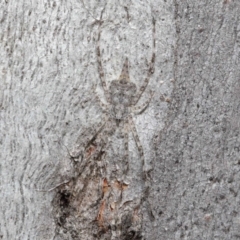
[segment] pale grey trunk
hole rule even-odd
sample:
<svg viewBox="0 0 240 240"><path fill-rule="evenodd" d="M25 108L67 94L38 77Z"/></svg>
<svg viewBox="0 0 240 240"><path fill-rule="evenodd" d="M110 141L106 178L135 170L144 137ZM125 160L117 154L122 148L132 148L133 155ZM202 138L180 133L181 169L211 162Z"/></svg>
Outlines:
<svg viewBox="0 0 240 240"><path fill-rule="evenodd" d="M0 58L1 62L0 107L0 182L1 186L0 213L0 239L8 240L17 239L135 239L160 240L167 239L240 239L240 170L240 112L240 64L240 2L236 0L204 0L180 1L176 0L138 1L110 1L106 2L88 1L6 1L0 2ZM145 161L151 176L145 184L141 177L143 171L138 149L130 130L128 135L129 153L128 159L124 159L124 130L112 124L108 133L110 140L108 144L97 140L97 144L102 145L104 153L100 160L92 161L84 168L70 160L68 150L81 147L104 116L96 97L104 99L97 68L96 43L100 14L104 8L101 39L100 43L107 83L118 78L124 61L127 56L130 64L130 80L140 87L146 76L152 48L152 16L156 21L156 58L155 71L139 104L148 98L150 90L156 91L154 97L145 112L133 118L143 148ZM86 154L96 151L93 145ZM128 173L124 174L125 165L129 165ZM148 188L141 202L142 193Z"/></svg>

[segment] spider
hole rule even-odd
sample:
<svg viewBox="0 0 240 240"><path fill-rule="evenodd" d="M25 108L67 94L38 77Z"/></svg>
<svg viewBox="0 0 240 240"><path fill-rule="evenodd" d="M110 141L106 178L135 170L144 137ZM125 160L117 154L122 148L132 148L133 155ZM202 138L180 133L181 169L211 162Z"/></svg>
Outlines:
<svg viewBox="0 0 240 240"><path fill-rule="evenodd" d="M91 152L95 152L93 154L96 158L102 150L108 143L108 136L114 133L117 128L120 128L124 138L124 159L128 159L128 132L131 130L139 152L140 159L142 162L143 172L145 173L144 177L146 177L145 168L145 163L143 150L133 119L133 114L144 112L148 106L152 98L153 94L152 92L147 101L141 106L136 106L145 90L149 82L151 76L154 72L155 56L155 20L153 17L152 21L153 27L152 31L153 37L152 35L153 43L151 61L149 64L147 75L143 83L138 92L136 84L130 81L128 58L126 58L120 75L118 79L111 82L109 88L107 86L103 69L100 46L101 30L102 21L100 21L97 39L97 46L96 46L98 70L101 83L107 103L108 104L103 103L98 97L96 97L99 104L106 114L104 123L99 123L95 130L90 131L91 136L90 138L86 138L84 144L79 145L77 150L71 154L72 157L77 158L81 155L86 162L92 156ZM91 145L94 140L96 148ZM85 157L83 157L83 152L85 152Z"/></svg>

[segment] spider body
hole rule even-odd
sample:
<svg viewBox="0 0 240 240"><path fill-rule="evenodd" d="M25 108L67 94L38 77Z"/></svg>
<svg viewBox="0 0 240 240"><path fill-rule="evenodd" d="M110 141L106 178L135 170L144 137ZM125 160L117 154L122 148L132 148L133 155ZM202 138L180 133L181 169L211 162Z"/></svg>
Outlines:
<svg viewBox="0 0 240 240"><path fill-rule="evenodd" d="M143 82L138 91L136 84L130 81L129 71L128 58L124 62L121 73L118 79L111 81L109 88L107 86L105 75L102 64L100 45L101 31L101 27L104 21L100 21L100 23L98 35L96 53L97 51L97 58L98 70L101 83L107 103L107 104L102 103L100 99L97 98L100 105L105 111L107 115L105 122L102 126L100 123L100 128L96 130L96 133L93 139L98 135L101 140L100 148L106 147L109 141L108 138L109 133L113 133L119 127L121 131L124 138L124 159L128 159L128 136L129 132L132 132L139 152L140 158L142 162L143 168L145 168L145 163L143 150L133 119L133 115L137 113L142 113L146 109L150 102L153 94L144 102L142 106L136 106L139 100L146 89L149 82L151 76L154 72L155 56L155 20L153 17L152 21L153 25L152 38L153 43L151 60L148 68L147 75Z"/></svg>
<svg viewBox="0 0 240 240"><path fill-rule="evenodd" d="M110 96L111 114L112 118L116 119L118 121L122 120L127 118L129 114L129 108L135 103L133 103L136 91L136 85L127 80L127 78L123 76L123 78L119 80L115 80L111 82L110 89ZM128 63L126 58L126 60L123 69L128 68Z"/></svg>
<svg viewBox="0 0 240 240"><path fill-rule="evenodd" d="M128 136L131 131L135 141L139 152L139 156L144 169L145 169L145 163L143 150L133 119L133 115L137 113L142 113L148 106L151 100L153 94L144 102L142 106L136 106L139 100L146 89L151 76L154 72L155 56L155 19L152 20L153 26L153 34L152 39L153 43L151 60L148 68L147 75L138 91L136 84L130 81L128 58L124 62L121 73L118 79L111 81L109 88L107 86L101 58L100 42L102 21L100 21L96 50L97 54L97 62L99 75L107 104L104 103L97 97L99 104L107 115L104 123L99 123L95 130L92 132L92 136L73 154L76 157L85 155L81 153L86 152L93 141L95 141L96 149L94 156L89 157L97 158L99 152L109 144L109 135L111 135L115 132L116 128L120 128L121 135L124 139L124 159L128 159ZM146 176L145 170L143 175Z"/></svg>

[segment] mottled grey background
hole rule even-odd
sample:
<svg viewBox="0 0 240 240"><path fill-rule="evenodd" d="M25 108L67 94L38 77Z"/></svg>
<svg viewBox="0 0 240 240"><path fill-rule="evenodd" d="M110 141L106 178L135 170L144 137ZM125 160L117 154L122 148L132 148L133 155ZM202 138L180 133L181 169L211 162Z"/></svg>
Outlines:
<svg viewBox="0 0 240 240"><path fill-rule="evenodd" d="M240 185L240 137L239 133L240 83L239 67L240 51L240 2L236 0L204 0L180 1L176 0L140 1L88 1L84 4L80 0L58 1L17 1L7 0L0 2L0 147L0 184L1 188L0 209L0 238L5 240L14 239L53 239L55 226L51 212L54 192L40 192L35 189L50 189L71 175L71 168L65 146L72 149L81 131L98 123L102 114L101 110L95 99L95 87L100 97L103 95L97 70L96 46L97 26L95 19L99 19L101 10L105 7L104 22L102 27L101 46L103 53L103 65L108 83L119 76L125 56L129 58L131 80L139 87L147 72L147 62L151 58L152 15L156 20L156 59L155 72L142 99L146 99L150 90L156 91L154 98L145 112L134 119L149 168L153 168L153 181L149 197L155 218L153 223L145 215L144 228L146 239L208 239L240 239L239 189ZM139 166L136 145L130 135L131 165ZM140 167L136 167L131 174L141 171Z"/></svg>

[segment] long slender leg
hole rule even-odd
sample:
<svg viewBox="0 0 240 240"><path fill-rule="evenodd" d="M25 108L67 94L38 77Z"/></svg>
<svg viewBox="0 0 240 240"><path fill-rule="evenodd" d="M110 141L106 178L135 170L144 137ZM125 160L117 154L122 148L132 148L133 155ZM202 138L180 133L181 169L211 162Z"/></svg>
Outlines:
<svg viewBox="0 0 240 240"><path fill-rule="evenodd" d="M141 105L140 106L136 106L132 107L132 110L133 114L140 114L144 112L148 106L154 94L152 91L151 94L149 98Z"/></svg>
<svg viewBox="0 0 240 240"><path fill-rule="evenodd" d="M81 205L82 202L87 191L88 186L89 182L89 177L91 174L95 175L93 172L97 171L101 166L99 166L100 161L97 160L101 159L102 161L102 157L103 153L108 141L108 135L104 133L104 129L97 137L97 138L94 142L96 145L93 150L94 151L90 151L90 153L86 153L86 155L81 163L77 176L75 179L77 182L80 176L81 178L83 183L83 187L77 191L75 198L80 200L78 204Z"/></svg>
<svg viewBox="0 0 240 240"><path fill-rule="evenodd" d="M102 18L105 7L102 9L100 17L100 20L96 19L91 13L85 5L84 1L82 0L81 1L83 5L83 6L91 16L95 19L95 23L99 23L98 35L97 40L97 46L96 50L97 54L97 58L98 70L101 81L102 86L104 91L105 96L108 102L110 102L110 99L109 94L107 88L104 71L103 70L102 62L101 57L100 43L101 33L101 27L103 22Z"/></svg>
<svg viewBox="0 0 240 240"><path fill-rule="evenodd" d="M106 150L109 143L109 139L110 133L116 129L112 129L111 121L107 121L103 131L99 134L98 138L96 139L94 143L96 144L96 149L95 149L93 154L89 157L93 158L93 160L97 160L99 158L105 153L105 148Z"/></svg>
<svg viewBox="0 0 240 240"><path fill-rule="evenodd" d="M156 44L155 35L155 22L156 22L154 18L152 19L153 27L153 32L152 36L153 42L153 47L151 61L149 65L149 67L148 71L147 76L144 81L143 85L140 87L140 91L139 92L134 99L134 105L137 104L137 103L141 97L147 86L149 82L151 76L154 72L155 58L155 48Z"/></svg>
<svg viewBox="0 0 240 240"><path fill-rule="evenodd" d="M74 159L78 159L84 152L89 146L92 142L101 132L104 128L105 125L108 120L106 116L105 115L105 119L104 123L101 122L97 125L95 129L90 129L83 137L81 134L81 140L77 145L72 152L69 153L72 158Z"/></svg>
<svg viewBox="0 0 240 240"><path fill-rule="evenodd" d="M143 178L145 181L147 174L146 176L145 168L145 164L144 155L143 148L140 141L139 136L138 136L136 128L132 118L132 116L129 117L129 122L134 138L135 141L139 152L140 159L142 164L143 172Z"/></svg>
<svg viewBox="0 0 240 240"><path fill-rule="evenodd" d="M86 164L90 159L97 160L100 155L103 148L105 144L106 137L107 136L103 137L102 131L96 138L97 138L93 143L93 145L88 147L86 150L82 160L80 168L83 169Z"/></svg>
<svg viewBox="0 0 240 240"><path fill-rule="evenodd" d="M97 162L99 163L103 163L104 165L104 157L101 157L106 154L106 149L108 149L108 146L110 142L109 137L114 134L114 133L116 129L115 122L109 119L108 119L105 124L103 129L101 131L95 138L95 139L92 143L92 145L87 148L87 151L85 151L85 155L84 155L82 163L80 167L82 169L85 164L89 161L101 159L102 161Z"/></svg>
<svg viewBox="0 0 240 240"><path fill-rule="evenodd" d="M127 173L129 169L129 148L128 141L129 143L128 134L128 120L129 119L125 120L124 125L124 130L123 128L124 134L124 160L123 173L123 177L124 175L124 178Z"/></svg>
<svg viewBox="0 0 240 240"><path fill-rule="evenodd" d="M107 104L103 103L97 94L96 89L95 90L95 94L96 100L104 112L107 113L109 110L109 108Z"/></svg>
<svg viewBox="0 0 240 240"><path fill-rule="evenodd" d="M105 147L106 150L110 152L110 151L114 151L112 147L112 141L111 136L113 136L117 128L115 120L112 119L107 122L108 125L103 133L103 135L108 136ZM108 178L110 177L112 173L111 168L107 167L106 157L103 157L102 159L102 163L104 167L105 173L105 177Z"/></svg>
<svg viewBox="0 0 240 240"><path fill-rule="evenodd" d="M96 164L95 160L101 159L101 157L108 142L108 135L103 132L105 131L102 131L97 137L97 138L94 142L94 146L90 146L85 153L83 157L83 159L80 165L79 164L79 169L78 174L79 176L84 174L84 176L87 175L89 175L91 171L91 166L94 164ZM86 167L89 166L88 168Z"/></svg>
<svg viewBox="0 0 240 240"><path fill-rule="evenodd" d="M86 153L80 166L79 167L78 175L75 179L77 180L79 176L84 179L88 179L90 175L93 171L95 171L100 168L101 168L101 164L104 159L102 156L103 156L107 145L108 145L109 139L109 133L110 133L116 129L111 130L113 126L112 126L110 120L109 122L107 121L105 125L103 130L99 133L97 137L94 141L95 147L94 145L93 149ZM82 190L78 192L77 197L78 199L81 195L81 199L83 199L84 193L85 195L87 185L88 185L88 180L84 181L84 186Z"/></svg>
<svg viewBox="0 0 240 240"><path fill-rule="evenodd" d="M106 83L105 76L102 64L102 60L100 46L101 30L101 26L103 22L102 21L102 16L103 12L102 10L101 17L99 22L99 28L97 42L97 49L96 47L97 52L97 56L98 70L101 81L101 82L104 92L107 102L111 103L110 102L110 98Z"/></svg>
<svg viewBox="0 0 240 240"><path fill-rule="evenodd" d="M121 181L118 183L121 185L119 185L121 193L120 194L120 198L118 199L119 203L122 201L123 195L124 186L126 186L126 182L123 181L127 178L126 177L129 169L129 156L128 133L129 129L128 120L129 119L124 120L124 125L122 131L124 143L124 151L122 163L122 168Z"/></svg>
<svg viewBox="0 0 240 240"><path fill-rule="evenodd" d="M151 206L147 198L148 194L149 196L150 182L147 180L149 179L148 174L146 170L145 162L144 157L143 149L134 124L132 117L130 117L130 121L129 121L131 125L133 135L137 146L139 151L139 153L141 160L143 168L142 172L143 171L142 175L144 182L144 188L142 198L141 197L141 202L145 201L147 206L148 214L151 221L153 221L155 217L154 216L152 212Z"/></svg>

